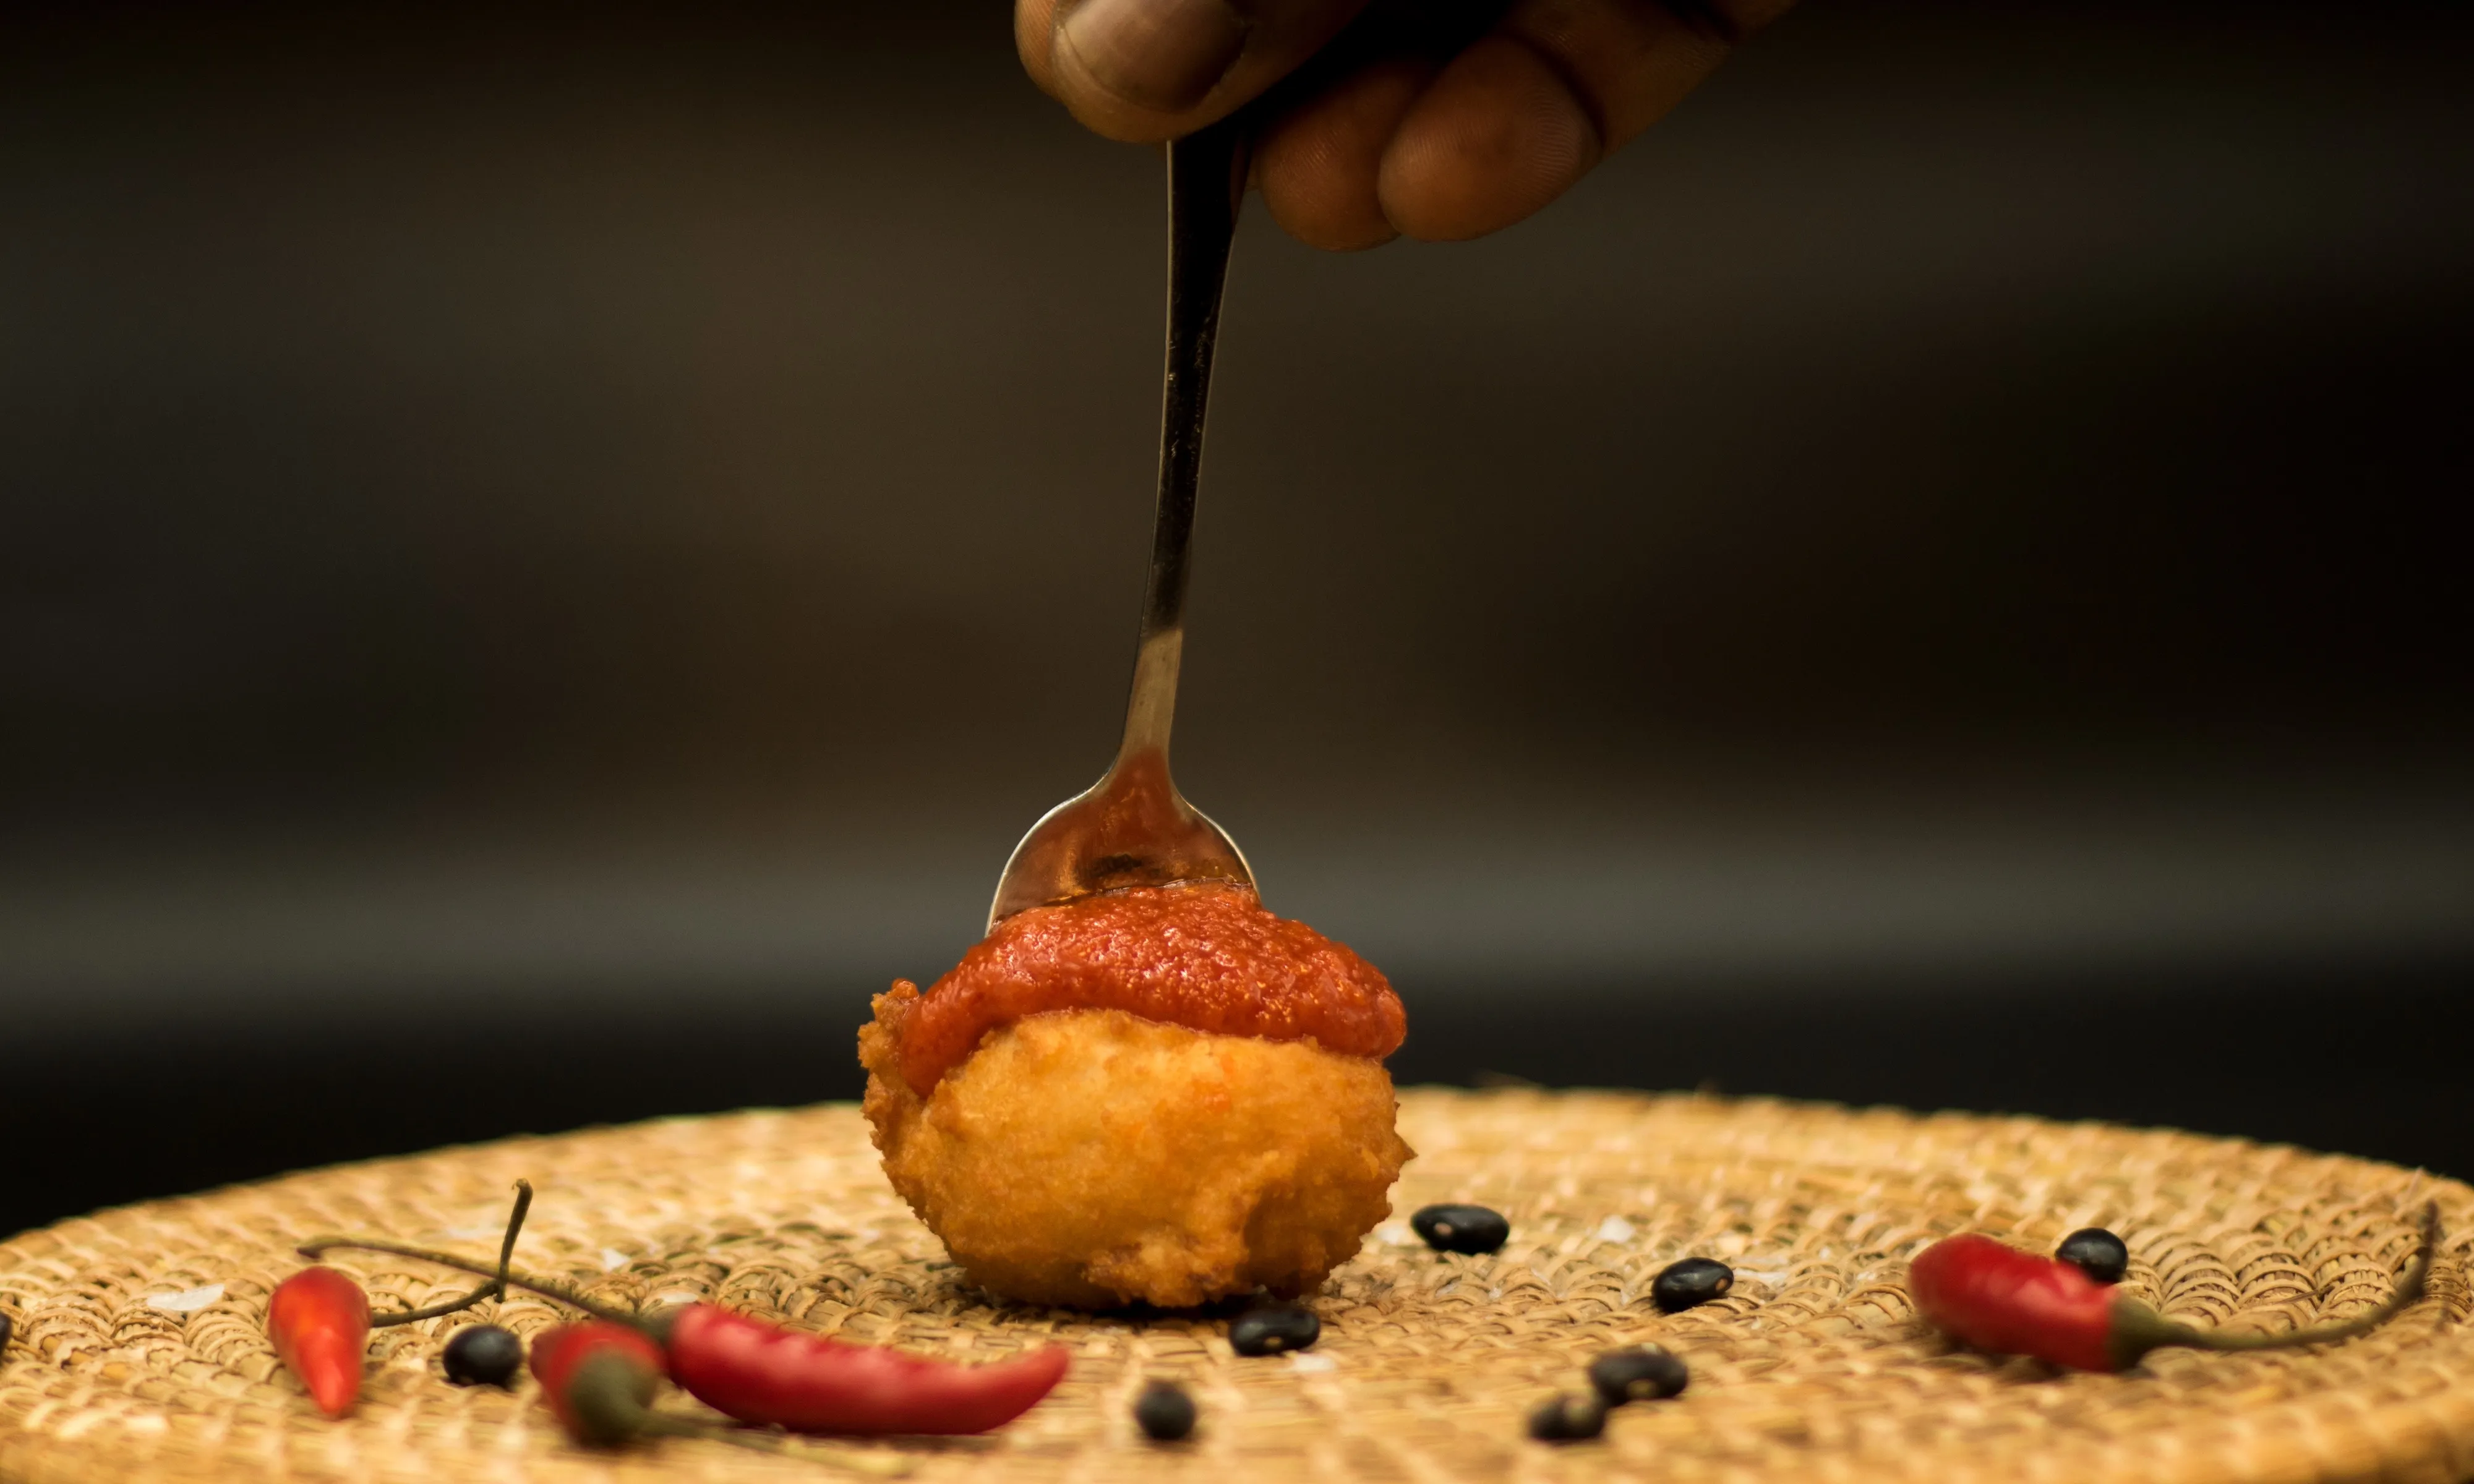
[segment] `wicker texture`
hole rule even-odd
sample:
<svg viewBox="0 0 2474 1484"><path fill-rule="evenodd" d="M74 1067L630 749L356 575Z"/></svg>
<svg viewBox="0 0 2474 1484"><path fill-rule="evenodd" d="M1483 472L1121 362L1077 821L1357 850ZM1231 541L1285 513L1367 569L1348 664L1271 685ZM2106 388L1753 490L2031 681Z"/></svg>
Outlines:
<svg viewBox="0 0 2474 1484"><path fill-rule="evenodd" d="M1677 1480L2460 1480L2474 1474L2474 1339L2466 1274L2474 1189L2371 1162L2168 1133L1687 1097L1415 1090L1403 1095L1402 1131L1420 1153L1395 1194L1397 1213L1433 1200L1477 1200L1512 1216L1513 1243L1487 1258L1430 1254L1395 1216L1321 1295L1324 1340L1299 1357L1240 1359L1210 1319L1099 1317L989 1306L967 1289L886 1185L850 1106L663 1122L349 1166L74 1220L0 1245L0 1305L19 1333L0 1369L0 1480L760 1480L839 1475L704 1442L671 1442L623 1456L584 1454L562 1441L528 1380L513 1395L445 1384L436 1352L462 1317L377 1332L361 1406L341 1424L323 1421L274 1359L260 1328L267 1289L299 1264L288 1244L314 1232L365 1230L485 1255L518 1175L541 1186L519 1260L623 1304L707 1298L825 1332L981 1358L1054 1338L1077 1351L1077 1368L1052 1400L996 1437L883 1448L916 1458L923 1481L1288 1477L1314 1481L1613 1478ZM2409 1207L2437 1197L2450 1231L2427 1301L2374 1336L2324 1350L2224 1355L2161 1351L2139 1375L2072 1376L1949 1350L1915 1323L1901 1285L1904 1258L1936 1235L1975 1228L2044 1247L2081 1224L2120 1230L2134 1255L2126 1288L2185 1321L2281 1328L2356 1313L2381 1300L2413 1244ZM1644 1338L1669 1344L1695 1368L1685 1398L1617 1411L1603 1441L1553 1448L1524 1440L1523 1413L1600 1350ZM1196 1440L1166 1449L1139 1439L1128 1404L1146 1376L1186 1379L1204 1411ZM1645 1303L1652 1274L1690 1253L1732 1261L1740 1281L1725 1301L1670 1318ZM338 1254L383 1308L445 1296L464 1281L408 1261ZM495 1317L523 1332L557 1321L546 1304L510 1300ZM223 1294L185 1315L148 1299L215 1284Z"/></svg>

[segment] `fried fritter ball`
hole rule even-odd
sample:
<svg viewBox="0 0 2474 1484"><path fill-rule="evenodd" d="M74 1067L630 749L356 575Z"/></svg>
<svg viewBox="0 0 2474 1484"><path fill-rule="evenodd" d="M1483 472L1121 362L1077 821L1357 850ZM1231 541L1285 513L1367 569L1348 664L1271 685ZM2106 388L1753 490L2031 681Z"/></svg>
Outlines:
<svg viewBox="0 0 2474 1484"><path fill-rule="evenodd" d="M1395 1135L1394 1087L1379 1060L1329 1052L1315 1041L1203 1032L1103 1007L1045 1011L995 1027L922 1098L903 1073L903 1027L920 995L907 981L875 1000L876 1019L861 1031L861 1059L870 1072L864 1109L889 1179L979 1286L1022 1301L1100 1309L1136 1302L1185 1307L1266 1286L1286 1297L1308 1291L1357 1252L1366 1233L1389 1213L1387 1193L1412 1150Z"/></svg>

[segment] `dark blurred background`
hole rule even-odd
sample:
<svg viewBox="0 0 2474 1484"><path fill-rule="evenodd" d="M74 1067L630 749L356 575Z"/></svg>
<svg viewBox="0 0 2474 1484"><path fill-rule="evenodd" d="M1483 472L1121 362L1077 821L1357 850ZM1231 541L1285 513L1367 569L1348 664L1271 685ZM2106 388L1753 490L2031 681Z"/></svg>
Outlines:
<svg viewBox="0 0 2474 1484"><path fill-rule="evenodd" d="M1239 244L1214 414L1178 750L1179 779L1249 850L1272 904L1355 945L1392 971L1413 1011L1403 1078L1683 1087L2174 1123L2474 1172L2466 992L2474 956L2474 719L2462 532L2474 237L2464 5L1810 3L1556 208L1489 242L1322 257L1282 240L1255 206ZM515 1130L855 1094L852 1029L892 976L933 977L968 944L1017 833L1100 771L1115 739L1147 539L1156 428L1162 217L1158 156L1084 135L1019 76L1001 3L435 10L61 6L10 21L0 54L0 1233L107 1203Z"/></svg>

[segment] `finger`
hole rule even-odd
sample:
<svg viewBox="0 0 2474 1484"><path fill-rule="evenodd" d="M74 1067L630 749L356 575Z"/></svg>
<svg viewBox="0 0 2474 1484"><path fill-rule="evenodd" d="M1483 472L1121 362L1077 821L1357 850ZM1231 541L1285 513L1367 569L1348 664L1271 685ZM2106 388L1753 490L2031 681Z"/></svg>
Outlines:
<svg viewBox="0 0 2474 1484"><path fill-rule="evenodd" d="M1255 144L1255 180L1274 220L1290 234L1309 246L1334 251L1356 251L1382 245L1400 234L1383 211L1376 184L1382 157L1398 126L1438 70L1432 61L1403 58L1374 62L1328 86L1273 123Z"/></svg>
<svg viewBox="0 0 2474 1484"><path fill-rule="evenodd" d="M1792 0L1519 0L1493 30L1453 60L1403 120L1382 162L1377 188L1388 220L1410 236L1454 241L1486 233L1516 222L1563 194L1604 156L1661 118L1714 69L1737 40L1785 9Z"/></svg>
<svg viewBox="0 0 2474 1484"><path fill-rule="evenodd" d="M1554 200L1597 162L1605 150L1595 124L1563 77L1523 42L1499 34L1481 38L1449 62L1406 115L1380 162L1375 185L1383 215L1403 233L1428 241L1466 240L1518 221Z"/></svg>
<svg viewBox="0 0 2474 1484"><path fill-rule="evenodd" d="M1109 137L1144 143L1176 137L1224 116L1279 81L1328 41L1367 4L1367 0L1017 0L1015 39L1027 69L1038 84L1090 129Z"/></svg>

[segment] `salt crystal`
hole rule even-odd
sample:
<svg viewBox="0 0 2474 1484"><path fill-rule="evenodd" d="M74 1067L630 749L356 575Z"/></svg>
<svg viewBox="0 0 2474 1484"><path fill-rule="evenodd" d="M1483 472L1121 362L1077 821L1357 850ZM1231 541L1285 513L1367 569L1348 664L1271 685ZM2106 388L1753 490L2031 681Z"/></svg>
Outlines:
<svg viewBox="0 0 2474 1484"><path fill-rule="evenodd" d="M606 1270L615 1270L627 1265L631 1259L628 1255L614 1249L605 1248L600 1251L599 1256Z"/></svg>
<svg viewBox="0 0 2474 1484"><path fill-rule="evenodd" d="M1609 1215L1597 1228L1595 1236L1598 1241L1619 1244L1631 1240L1637 1233L1636 1228L1619 1215Z"/></svg>
<svg viewBox="0 0 2474 1484"><path fill-rule="evenodd" d="M1423 1245L1406 1222L1393 1221L1384 1223L1375 1229L1373 1234L1377 1241L1389 1246L1401 1247Z"/></svg>
<svg viewBox="0 0 2474 1484"><path fill-rule="evenodd" d="M654 1302L659 1303L691 1304L700 1302L700 1296L692 1292L678 1290L672 1290L654 1296Z"/></svg>
<svg viewBox="0 0 2474 1484"><path fill-rule="evenodd" d="M211 1283L181 1291L150 1295L145 1300L146 1305L159 1310L186 1314L200 1311L220 1300L226 1291L222 1283Z"/></svg>
<svg viewBox="0 0 2474 1484"><path fill-rule="evenodd" d="M1289 1364L1292 1371L1297 1373L1313 1374L1330 1373L1338 1369L1336 1360L1329 1356L1306 1352L1296 1352L1291 1355Z"/></svg>

